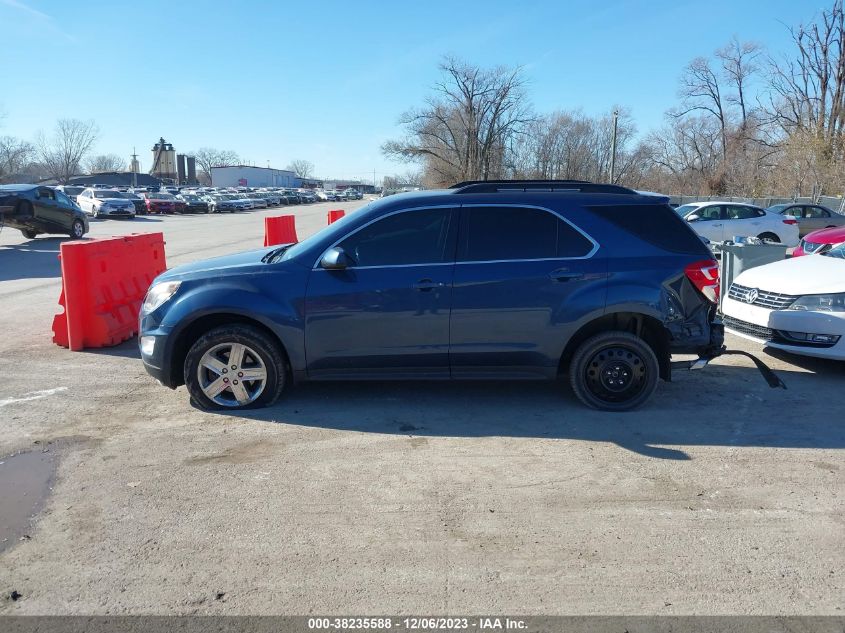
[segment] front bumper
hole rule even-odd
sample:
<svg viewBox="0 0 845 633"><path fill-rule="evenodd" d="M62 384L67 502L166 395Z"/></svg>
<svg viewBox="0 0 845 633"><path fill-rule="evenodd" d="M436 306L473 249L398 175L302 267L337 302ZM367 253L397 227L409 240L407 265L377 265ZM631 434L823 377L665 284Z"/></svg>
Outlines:
<svg viewBox="0 0 845 633"><path fill-rule="evenodd" d="M134 204L132 208L107 208L105 209L101 208L95 210L95 215L102 217L110 217L121 216L123 217L132 216L136 214Z"/></svg>
<svg viewBox="0 0 845 633"><path fill-rule="evenodd" d="M726 329L733 334L771 348L808 356L841 360L845 360L845 313L830 313L796 310L772 310L764 307L746 304L726 296L722 305ZM835 342L814 340L818 336L825 337L839 337Z"/></svg>
<svg viewBox="0 0 845 633"><path fill-rule="evenodd" d="M143 325L139 329L138 344L145 370L163 385L174 389L178 381L174 381L169 364L165 360L169 358L169 342L170 328L160 327L144 332ZM153 342L150 350L150 340ZM143 323L143 316L141 322Z"/></svg>

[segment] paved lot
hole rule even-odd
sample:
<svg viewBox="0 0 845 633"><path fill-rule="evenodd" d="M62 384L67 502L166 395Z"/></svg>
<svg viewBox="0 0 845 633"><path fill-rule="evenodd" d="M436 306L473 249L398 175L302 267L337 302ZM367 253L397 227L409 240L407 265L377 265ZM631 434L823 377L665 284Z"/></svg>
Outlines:
<svg viewBox="0 0 845 633"><path fill-rule="evenodd" d="M0 547L0 613L407 613L842 614L845 592L845 365L764 355L790 387L787 391L770 390L746 360L725 358L704 372L677 375L643 411L613 416L584 410L562 384L314 384L295 388L274 408L239 416L204 413L189 407L185 390L164 390L145 374L132 342L107 350L72 353L52 344L50 328L60 288L56 239L27 240L7 229L0 233L0 367L0 456L35 450L29 463L13 458L0 465L0 494L52 486L33 525ZM324 224L327 208L354 209L360 202L210 216L154 217L94 223L93 235L164 230L169 265L262 245L262 216L295 211L301 238ZM751 350L756 348L731 338L729 345Z"/></svg>

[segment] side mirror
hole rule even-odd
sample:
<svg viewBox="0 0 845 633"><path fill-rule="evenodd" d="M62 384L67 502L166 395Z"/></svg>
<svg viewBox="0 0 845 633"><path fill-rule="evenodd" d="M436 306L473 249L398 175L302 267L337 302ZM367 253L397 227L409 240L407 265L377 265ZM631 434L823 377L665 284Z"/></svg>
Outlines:
<svg viewBox="0 0 845 633"><path fill-rule="evenodd" d="M695 214L691 214L686 217L687 222L693 222L698 221L702 218L699 215Z"/></svg>
<svg viewBox="0 0 845 633"><path fill-rule="evenodd" d="M345 269L351 265L352 261L342 248L338 247L333 247L326 251L321 259L320 264L322 268L330 270L341 270Z"/></svg>

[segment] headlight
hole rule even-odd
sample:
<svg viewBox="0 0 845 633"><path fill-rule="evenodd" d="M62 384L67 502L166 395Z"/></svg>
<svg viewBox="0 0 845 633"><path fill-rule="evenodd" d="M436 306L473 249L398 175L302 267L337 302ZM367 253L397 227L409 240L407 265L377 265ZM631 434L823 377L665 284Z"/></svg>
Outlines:
<svg viewBox="0 0 845 633"><path fill-rule="evenodd" d="M156 284L149 289L145 298L142 308L142 313L147 314L156 309L171 298L180 287L181 282L176 281L174 282L164 282Z"/></svg>
<svg viewBox="0 0 845 633"><path fill-rule="evenodd" d="M816 311L831 312L845 312L845 293L839 293L837 294L809 295L800 297L788 308L792 310Z"/></svg>

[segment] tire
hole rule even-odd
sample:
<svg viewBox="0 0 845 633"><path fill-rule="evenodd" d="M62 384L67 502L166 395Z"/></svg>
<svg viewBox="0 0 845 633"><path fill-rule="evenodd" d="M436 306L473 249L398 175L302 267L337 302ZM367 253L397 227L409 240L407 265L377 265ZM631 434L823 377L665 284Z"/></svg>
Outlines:
<svg viewBox="0 0 845 633"><path fill-rule="evenodd" d="M38 236L38 232L35 231L30 229L21 229L21 232L25 238L30 239L34 239Z"/></svg>
<svg viewBox="0 0 845 633"><path fill-rule="evenodd" d="M638 408L650 399L657 387L659 372L658 360L652 348L642 339L630 333L618 331L608 331L596 335L586 340L577 348L570 364L569 375L571 387L580 401L592 408L605 411L625 411Z"/></svg>
<svg viewBox="0 0 845 633"><path fill-rule="evenodd" d="M261 331L249 325L234 324L215 328L201 337L191 346L184 363L184 380L192 400L200 408L211 410L233 410L258 408L270 405L278 399L286 384L286 363L284 354L277 342ZM249 369L262 376L261 381L241 381L239 389L234 386L240 374ZM241 363L231 362L232 345L240 345L245 348ZM215 384L223 389L214 396ZM219 371L210 368L210 364L221 367Z"/></svg>
<svg viewBox="0 0 845 633"><path fill-rule="evenodd" d="M73 239L80 239L84 236L85 232L85 227L83 221L77 218L73 220L69 233L69 236Z"/></svg>
<svg viewBox="0 0 845 633"><path fill-rule="evenodd" d="M771 232L765 232L757 236L758 238L764 241L770 241L776 243L780 243L780 238L775 234Z"/></svg>

